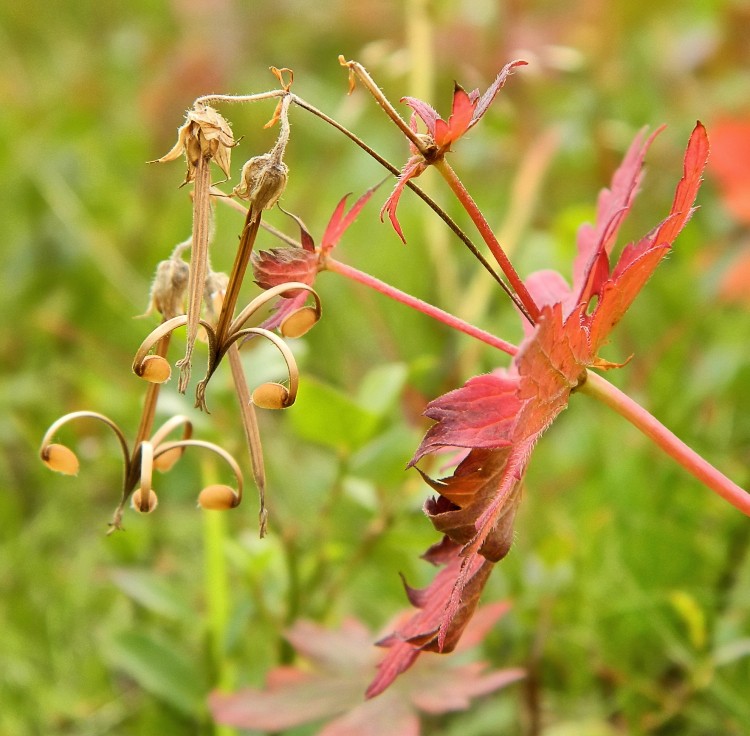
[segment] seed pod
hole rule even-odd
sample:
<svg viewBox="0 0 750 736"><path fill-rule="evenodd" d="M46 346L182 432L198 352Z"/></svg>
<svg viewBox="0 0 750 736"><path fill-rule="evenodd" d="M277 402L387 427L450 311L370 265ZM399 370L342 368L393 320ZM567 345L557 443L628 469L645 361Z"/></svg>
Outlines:
<svg viewBox="0 0 750 736"><path fill-rule="evenodd" d="M236 492L230 486L219 484L214 484L203 489L199 495L198 500L198 505L205 510L227 510L236 507L239 503L239 498Z"/></svg>
<svg viewBox="0 0 750 736"><path fill-rule="evenodd" d="M147 497L146 498L139 487L132 495L131 504L135 511L142 513L150 513L158 506L158 500L157 496L153 490L149 489Z"/></svg>
<svg viewBox="0 0 750 736"><path fill-rule="evenodd" d="M241 171L240 182L233 190L233 194L238 197L250 201L257 211L268 209L274 206L282 194L287 184L288 168L276 155L266 153L252 158L245 163Z"/></svg>
<svg viewBox="0 0 750 736"><path fill-rule="evenodd" d="M139 376L148 382L160 384L166 382L171 377L171 367L168 361L164 357L157 355L147 355L140 365L138 371Z"/></svg>
<svg viewBox="0 0 750 736"><path fill-rule="evenodd" d="M42 449L41 458L45 465L54 471L68 475L77 475L79 468L79 462L77 457L74 452L64 445L58 444L51 444Z"/></svg>
<svg viewBox="0 0 750 736"><path fill-rule="evenodd" d="M151 313L154 309L166 320L184 313L184 298L188 283L189 275L189 265L179 257L173 257L158 264L154 280L151 287L149 307L146 314Z"/></svg>
<svg viewBox="0 0 750 736"><path fill-rule="evenodd" d="M292 312L281 322L280 331L284 337L293 338L301 337L313 327L319 319L319 315L316 309L312 307L303 307Z"/></svg>
<svg viewBox="0 0 750 736"><path fill-rule="evenodd" d="M253 404L262 408L271 409L282 409L288 407L289 392L287 388L280 383L268 382L259 386L253 391L252 398Z"/></svg>

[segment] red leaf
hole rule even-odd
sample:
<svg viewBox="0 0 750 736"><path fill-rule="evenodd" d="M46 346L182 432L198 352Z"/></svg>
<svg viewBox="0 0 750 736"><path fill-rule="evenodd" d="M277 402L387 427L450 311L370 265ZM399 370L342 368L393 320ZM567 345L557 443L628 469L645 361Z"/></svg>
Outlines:
<svg viewBox="0 0 750 736"><path fill-rule="evenodd" d="M463 588L462 608L452 619L442 645L438 644L438 636L452 591L465 562L460 556L460 545L444 540L441 544L444 549L449 550L449 558L446 565L426 589L410 593L420 610L394 632L378 643L391 650L378 666L378 673L367 690L366 697L372 697L384 691L398 675L407 670L414 662L421 651L435 651L448 652L453 650L477 606L481 592L494 564L482 558L474 558L466 572L467 581Z"/></svg>
<svg viewBox="0 0 750 736"><path fill-rule="evenodd" d="M441 153L448 151L452 143L457 140L479 121L489 108L500 89L502 88L515 67L526 65L526 61L516 60L505 65L490 86L480 98L478 89L468 93L455 83L451 114L447 121L441 118L435 109L425 102L413 97L403 97L401 101L405 103L421 118Z"/></svg>
<svg viewBox="0 0 750 736"><path fill-rule="evenodd" d="M363 193L351 208L348 213L344 214L346 201L350 195L343 196L330 219L322 238L321 245L321 249L324 254L327 253L335 247L345 232L356 219L362 209L380 184L379 183Z"/></svg>
<svg viewBox="0 0 750 736"><path fill-rule="evenodd" d="M595 351L599 347L616 323L621 319L662 259L670 250L675 239L690 218L694 210L693 204L702 180L701 176L707 161L709 150L708 138L704 126L699 122L693 130L685 154L683 176L676 189L673 205L667 218L653 231L637 243L631 244L624 249L609 281L604 285L599 302L591 320L591 341Z"/></svg>
<svg viewBox="0 0 750 736"><path fill-rule="evenodd" d="M483 116L489 108L495 97L504 85L508 78L516 67L523 66L529 63L523 60L514 60L504 66L488 89L482 95L477 101L469 128L473 127Z"/></svg>
<svg viewBox="0 0 750 736"><path fill-rule="evenodd" d="M252 266L256 283L263 289L268 289L281 284L294 281L312 285L318 272L318 258L317 254L298 247L280 247L265 251L253 252L252 257Z"/></svg>
<svg viewBox="0 0 750 736"><path fill-rule="evenodd" d="M465 133L471 123L477 99L473 99L456 83L454 90L451 115L447 122L441 119L436 120L433 136L436 144L441 148L448 150L451 144Z"/></svg>
<svg viewBox="0 0 750 736"><path fill-rule="evenodd" d="M461 388L450 392L429 403L424 414L437 422L427 433L410 463L415 464L421 457L442 447L498 448L510 444L512 427L520 407L516 394L518 387L518 378L502 370L491 374L474 377Z"/></svg>
<svg viewBox="0 0 750 736"><path fill-rule="evenodd" d="M297 666L278 667L269 672L265 689L247 688L232 694L214 692L208 700L215 722L242 728L274 732L311 722L331 719L317 733L329 736L354 736L388 734L407 736L419 733L419 709L435 714L468 707L470 699L499 689L523 677L524 672L518 669L488 670L481 661L459 666L442 659L428 663L417 663L414 672L409 673L379 698L363 702L362 694L380 651L372 647L370 633L357 621L348 620L337 630L329 630L313 622L297 621L286 636L304 662ZM465 647L476 645L510 606L503 603L487 607L469 629ZM421 652L412 649L411 665ZM384 676L382 666L377 678ZM392 648L384 657L391 657Z"/></svg>
<svg viewBox="0 0 750 736"><path fill-rule="evenodd" d="M455 84L451 115L447 121L443 120L432 106L414 97L403 97L401 101L413 109L411 128L416 131L416 116L422 119L437 148L433 155L437 158L448 151L452 143L460 138L470 128L480 120L514 68L528 62L517 60L508 64L503 68L487 91L480 98L477 90L468 94L459 86ZM396 211L400 197L406 184L410 179L418 177L429 165L411 143L412 155L402 169L396 186L381 210L381 221L387 211L392 226L402 240L406 242L396 215Z"/></svg>
<svg viewBox="0 0 750 736"><path fill-rule="evenodd" d="M614 244L620 225L631 209L641 181L643 163L648 149L656 136L664 128L660 128L642 144L643 130L638 134L631 145L622 163L613 176L611 188L602 190L598 199L596 225L585 224L578 231L578 254L574 263L574 290L577 295L577 304L588 302L592 295L599 294L602 286L609 276L609 265L608 256Z"/></svg>
<svg viewBox="0 0 750 736"><path fill-rule="evenodd" d="M390 221L394 229L404 243L406 242L402 229L396 215L397 206L401 195L407 183L410 179L418 177L427 167L426 162L420 157L414 156L407 161L401 172L395 187L393 191L381 209L380 216L382 222L384 213L388 213Z"/></svg>
<svg viewBox="0 0 750 736"><path fill-rule="evenodd" d="M642 146L639 134L613 179L612 189L600 194L596 226L580 230L575 286L572 292L560 276L546 271L529 278L532 293L539 297L540 314L536 324L526 335L509 369L471 379L463 387L431 402L425 413L437 423L429 430L411 463L448 445L472 449L450 477L435 481L424 477L439 496L426 502L425 510L436 529L445 535L443 544L429 552L431 557L460 545L460 551L426 591L409 591L410 600L424 609L400 632L403 640L388 662L394 668L405 666L411 654L405 644L444 651L454 644L474 606L489 569L484 563L494 563L507 554L513 539L513 523L522 481L532 451L539 438L568 403L572 391L585 379L587 367L615 367L597 357L596 351L616 321L621 317L689 218L709 149L705 131L699 123L693 132L685 156L684 175L677 188L670 215L657 229L637 244L625 248L613 275L609 276L609 255L623 217L630 209L639 183L644 154L653 137ZM592 314L587 314L588 301L595 293L600 296Z"/></svg>
<svg viewBox="0 0 750 736"><path fill-rule="evenodd" d="M518 397L524 403L513 438L514 442L538 437L565 407L572 389L577 386L594 356L586 331L582 328L580 312L573 313L563 322L562 305L558 304L543 307L535 331L523 341L513 361L521 378Z"/></svg>
<svg viewBox="0 0 750 736"><path fill-rule="evenodd" d="M435 133L435 125L437 121L441 119L439 115L435 109L427 103L414 97L405 96L400 100L408 105L425 124L429 133L434 137Z"/></svg>

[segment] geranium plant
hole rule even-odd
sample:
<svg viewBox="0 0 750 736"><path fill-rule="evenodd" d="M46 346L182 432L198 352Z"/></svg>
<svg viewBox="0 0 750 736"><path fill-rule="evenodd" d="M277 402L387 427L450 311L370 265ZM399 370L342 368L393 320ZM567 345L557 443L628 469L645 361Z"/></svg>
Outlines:
<svg viewBox="0 0 750 736"><path fill-rule="evenodd" d="M454 471L438 480L421 473L436 495L427 500L423 510L440 536L424 556L442 569L423 591L407 587L408 600L419 610L379 643L388 649L366 693L371 697L380 694L425 651L446 653L454 649L475 612L491 570L509 551L525 473L535 444L576 393L592 396L622 415L695 477L742 512L750 516L750 495L685 445L639 405L604 379L601 373L625 366L602 358L598 352L692 216L709 150L707 131L699 122L690 134L672 204L661 224L616 253L617 235L641 185L644 160L659 131L638 134L597 204L596 221L579 228L571 283L556 271L543 271L520 277L486 219L446 157L467 132L478 124L512 74L526 63L519 60L507 64L484 93L455 86L450 114L445 120L426 102L405 96L412 117L405 121L360 64L340 58L350 77L350 93L360 81L407 139L410 155L401 168L387 161L350 130L292 92L292 72L273 68L280 87L268 92L244 96L210 95L196 99L173 149L157 161L164 163L185 156L193 204L192 237L159 266L151 295L151 311L161 314L161 322L145 339L133 359L133 371L149 383L143 417L132 449L112 422L92 412L77 412L56 422L42 441L41 457L51 468L66 473L77 472L77 458L64 446L52 441L67 420L96 417L117 431L126 459L123 493L111 526L119 529L128 497L137 512L151 512L157 504L150 473L160 459L165 470L190 445L217 452L232 468L237 488L213 484L201 492L200 505L213 509L235 508L242 498L242 478L237 462L219 446L191 439L192 426L177 416L151 436L158 389L172 374L167 352L174 331L187 328L186 350L180 362L179 392L187 391L195 341L202 338L208 342L208 367L196 390L196 407L206 410L208 383L226 357L236 390L253 475L260 494L260 532L266 531L265 478L255 407L282 409L295 403L299 371L284 338L303 336L320 318L323 310L314 286L319 271L335 272L507 354L509 362L428 403L424 415L434 421L408 464L414 467L428 455L452 452ZM407 187L426 203L473 253L509 299L523 324L525 337L518 347L334 258L336 245L377 190L377 184L348 207L347 196L340 200L318 241L300 218L291 214L296 237L280 234L263 221L264 212L277 205L290 177L286 151L291 139L289 117L292 107L316 116L343 133L397 179L379 214L407 242L396 212ZM212 160L226 179L232 174L231 153L237 143L229 123L216 106L267 101L277 104L268 126L279 125L278 139L270 151L254 156L242 166L238 184L230 191L211 185ZM243 218L233 267L229 276L213 272L210 265L213 207L226 205L241 211ZM250 392L239 355L240 346L257 344L260 337L277 348L287 368L286 381L265 383ZM492 265L468 235L415 182L428 167L435 167L469 217L497 265ZM245 307L237 310L240 291L250 268L262 293ZM254 248L259 229L268 228L283 240L278 247L258 252ZM183 426L183 439L164 444L167 433ZM306 650L298 627L290 635L300 651ZM226 717L228 705L217 699L217 712ZM189 265L181 256L189 248Z"/></svg>

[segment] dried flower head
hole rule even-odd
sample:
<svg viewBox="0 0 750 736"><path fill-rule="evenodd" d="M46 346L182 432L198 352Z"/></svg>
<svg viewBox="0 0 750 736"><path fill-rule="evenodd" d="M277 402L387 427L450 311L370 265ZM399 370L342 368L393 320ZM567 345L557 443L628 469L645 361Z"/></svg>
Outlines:
<svg viewBox="0 0 750 736"><path fill-rule="evenodd" d="M155 161L161 163L175 160L184 152L188 163L185 184L194 180L199 159L213 159L228 179L230 175L230 167L231 149L237 144L233 137L230 125L217 111L209 106L198 103L193 109L187 112L185 122L178 130L178 139L172 150Z"/></svg>

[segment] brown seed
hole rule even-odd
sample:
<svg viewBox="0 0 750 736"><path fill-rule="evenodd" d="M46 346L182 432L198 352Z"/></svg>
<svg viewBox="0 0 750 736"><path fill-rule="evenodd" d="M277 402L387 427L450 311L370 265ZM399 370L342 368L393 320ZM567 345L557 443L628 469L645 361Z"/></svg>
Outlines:
<svg viewBox="0 0 750 736"><path fill-rule="evenodd" d="M280 326L281 333L284 337L295 338L303 336L308 331L316 324L319 318L318 312L312 307L302 307L289 314L282 322Z"/></svg>
<svg viewBox="0 0 750 736"><path fill-rule="evenodd" d="M74 452L64 445L58 444L51 444L42 450L41 456L44 463L51 469L57 472L68 475L77 475L79 468L79 462L77 457Z"/></svg>
<svg viewBox="0 0 750 736"><path fill-rule="evenodd" d="M198 505L205 510L227 510L236 507L239 502L239 498L236 492L230 487L226 485L214 484L203 489L199 495L198 500Z"/></svg>
<svg viewBox="0 0 750 736"><path fill-rule="evenodd" d="M253 404L262 408L271 409L282 409L288 407L289 390L281 384L272 382L268 382L261 385L254 390L252 396Z"/></svg>
<svg viewBox="0 0 750 736"><path fill-rule="evenodd" d="M153 490L149 489L147 499L143 495L141 490L139 487L133 494L131 502L132 507L139 513L150 513L158 506L158 498Z"/></svg>
<svg viewBox="0 0 750 736"><path fill-rule="evenodd" d="M166 382L171 377L171 367L168 361L164 357L157 355L147 355L140 365L139 376L148 382L160 384Z"/></svg>
<svg viewBox="0 0 750 736"><path fill-rule="evenodd" d="M153 467L163 473L168 472L181 457L185 448L175 447L160 454L153 459Z"/></svg>

